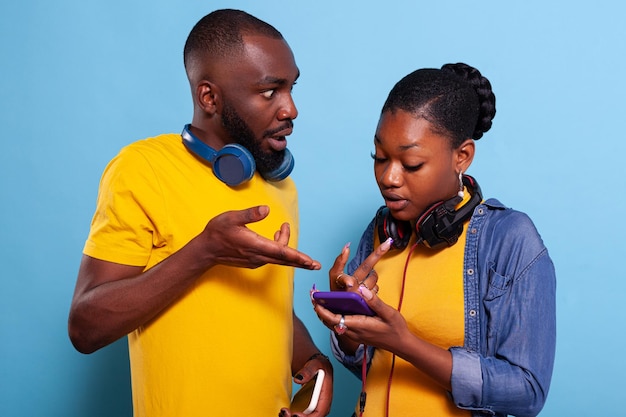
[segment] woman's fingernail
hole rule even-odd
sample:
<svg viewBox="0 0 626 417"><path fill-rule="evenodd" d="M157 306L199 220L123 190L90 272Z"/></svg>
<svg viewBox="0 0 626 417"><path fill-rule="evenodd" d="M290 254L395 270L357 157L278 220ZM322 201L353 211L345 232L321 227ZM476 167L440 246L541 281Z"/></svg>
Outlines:
<svg viewBox="0 0 626 417"><path fill-rule="evenodd" d="M366 300L371 300L373 296L373 295L370 289L363 285L362 285L360 286L359 287L359 291Z"/></svg>
<svg viewBox="0 0 626 417"><path fill-rule="evenodd" d="M293 378L299 381L301 381L303 378L304 377L300 374L298 374Z"/></svg>
<svg viewBox="0 0 626 417"><path fill-rule="evenodd" d="M385 249L389 249L393 243L393 238L389 237L385 242L384 241L382 247Z"/></svg>
<svg viewBox="0 0 626 417"><path fill-rule="evenodd" d="M350 248L351 242L349 242L345 244L342 250L342 252L344 252Z"/></svg>

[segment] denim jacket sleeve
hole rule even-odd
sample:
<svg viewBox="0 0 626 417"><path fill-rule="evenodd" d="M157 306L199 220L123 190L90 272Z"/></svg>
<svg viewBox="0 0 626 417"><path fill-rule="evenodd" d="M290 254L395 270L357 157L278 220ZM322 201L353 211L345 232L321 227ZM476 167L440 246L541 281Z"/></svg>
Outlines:
<svg viewBox="0 0 626 417"><path fill-rule="evenodd" d="M466 327L465 346L450 348L453 357L452 396L458 407L476 411L473 415L499 415L536 416L544 405L551 381L556 341L556 282L554 266L542 241L531 220L524 214L504 207L496 200L490 200L476 208L468 227L464 271L466 310Z"/></svg>

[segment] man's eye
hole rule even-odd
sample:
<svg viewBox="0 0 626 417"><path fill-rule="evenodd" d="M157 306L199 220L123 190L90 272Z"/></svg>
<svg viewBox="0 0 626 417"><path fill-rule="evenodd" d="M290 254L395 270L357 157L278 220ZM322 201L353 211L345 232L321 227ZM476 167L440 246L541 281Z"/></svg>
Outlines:
<svg viewBox="0 0 626 417"><path fill-rule="evenodd" d="M268 99L272 98L275 92L275 90L273 89L269 90L268 90L261 93L263 97L268 98Z"/></svg>

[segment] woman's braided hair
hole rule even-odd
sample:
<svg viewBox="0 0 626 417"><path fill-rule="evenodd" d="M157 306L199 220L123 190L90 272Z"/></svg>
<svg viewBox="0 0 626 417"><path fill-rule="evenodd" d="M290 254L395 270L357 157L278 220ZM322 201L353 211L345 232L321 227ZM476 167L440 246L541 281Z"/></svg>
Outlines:
<svg viewBox="0 0 626 417"><path fill-rule="evenodd" d="M408 112L418 117L422 117L432 124L436 132L451 138L451 145L455 148L468 138L478 140L490 129L496 112L495 103L495 97L488 79L482 76L478 70L466 64L445 64L441 69L419 69L402 78L392 89L383 107L382 112L401 110Z"/></svg>

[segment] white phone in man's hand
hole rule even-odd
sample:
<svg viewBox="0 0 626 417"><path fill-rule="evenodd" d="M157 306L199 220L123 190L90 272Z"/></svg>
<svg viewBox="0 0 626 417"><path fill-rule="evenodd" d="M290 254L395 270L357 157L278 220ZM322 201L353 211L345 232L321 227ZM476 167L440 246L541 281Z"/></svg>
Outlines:
<svg viewBox="0 0 626 417"><path fill-rule="evenodd" d="M290 408L291 412L301 412L306 415L311 414L316 409L318 402L325 375L325 372L321 369L319 369L315 377L305 384L297 391L292 400Z"/></svg>

